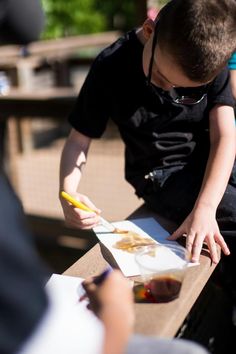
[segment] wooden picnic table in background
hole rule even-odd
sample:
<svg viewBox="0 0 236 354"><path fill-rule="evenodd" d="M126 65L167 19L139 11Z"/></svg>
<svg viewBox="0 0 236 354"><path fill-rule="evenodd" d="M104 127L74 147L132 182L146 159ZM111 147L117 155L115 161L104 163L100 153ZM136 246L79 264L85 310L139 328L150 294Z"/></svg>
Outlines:
<svg viewBox="0 0 236 354"><path fill-rule="evenodd" d="M120 33L116 31L106 32L102 33L90 34L68 37L51 40L42 40L30 43L27 47L28 56L33 57L44 57L42 56L51 57L64 57L70 55L74 53L78 50L82 48L95 47L103 47L108 45L114 41L119 37ZM0 57L0 65L8 65L15 64L18 59L22 57L22 46L16 45L5 45L1 46Z"/></svg>
<svg viewBox="0 0 236 354"><path fill-rule="evenodd" d="M7 120L10 141L9 148L10 165L15 158L16 153L26 151L26 147L29 150L32 141L30 128L32 119L42 117L61 119L65 120L71 108L80 89L90 65L98 52L104 47L116 40L120 36L117 31L83 35L50 40L43 40L32 43L26 47L21 47L17 45L9 45L1 47L0 56L0 71L4 71L8 76L10 83L10 90L0 97L0 121ZM80 75L76 83L71 80L72 75L71 70L75 65L79 71ZM50 73L47 77L43 76L40 80L36 79L38 71L44 70L45 66ZM83 50L89 50L90 54L84 57ZM12 143L12 138L15 143Z"/></svg>
<svg viewBox="0 0 236 354"><path fill-rule="evenodd" d="M26 47L22 47L15 45L2 46L0 53L0 71L6 71L9 75L12 85L27 88L31 88L35 69L41 66L51 66L55 71L55 85L65 86L66 79L65 78L69 71L70 60L77 60L77 64L80 65L80 59L84 61L84 51L89 49L91 53L86 55L88 62L91 63L94 58L102 48L109 45L119 37L120 33L115 31L100 33L90 34L68 37L52 40L43 40L31 43ZM57 77L57 75L64 78L64 82ZM64 74L58 74L61 70Z"/></svg>

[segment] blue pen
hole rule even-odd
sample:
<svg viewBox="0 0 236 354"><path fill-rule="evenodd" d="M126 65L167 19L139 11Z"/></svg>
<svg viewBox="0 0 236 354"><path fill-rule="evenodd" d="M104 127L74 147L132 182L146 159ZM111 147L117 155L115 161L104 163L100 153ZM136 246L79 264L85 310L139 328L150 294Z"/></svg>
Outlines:
<svg viewBox="0 0 236 354"><path fill-rule="evenodd" d="M101 274L95 277L94 276L93 283L97 285L103 284L102 283L106 278L112 271L113 270L112 267L107 267ZM79 301L81 301L87 298L87 294L85 290L82 285L81 283L78 288Z"/></svg>

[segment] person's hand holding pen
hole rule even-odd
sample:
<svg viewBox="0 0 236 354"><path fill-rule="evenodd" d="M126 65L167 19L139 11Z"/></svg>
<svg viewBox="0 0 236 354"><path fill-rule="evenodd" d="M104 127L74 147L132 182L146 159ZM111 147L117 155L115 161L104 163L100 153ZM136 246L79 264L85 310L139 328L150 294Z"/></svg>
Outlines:
<svg viewBox="0 0 236 354"><path fill-rule="evenodd" d="M133 295L130 283L117 269L111 272L109 270L104 278L101 274L103 279L101 283L99 280L97 285L94 277L86 280L82 283L89 300L89 308L100 318L104 325L106 338L105 343L106 348L105 353L122 353L132 332L134 323Z"/></svg>

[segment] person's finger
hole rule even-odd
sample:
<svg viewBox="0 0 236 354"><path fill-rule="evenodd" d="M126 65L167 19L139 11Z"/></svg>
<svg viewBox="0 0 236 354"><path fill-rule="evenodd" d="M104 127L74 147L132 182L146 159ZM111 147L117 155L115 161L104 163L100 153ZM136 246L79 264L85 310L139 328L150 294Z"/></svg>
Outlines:
<svg viewBox="0 0 236 354"><path fill-rule="evenodd" d="M93 278L91 278L84 280L82 283L82 285L85 290L87 294L90 294L95 292L97 287L95 283L93 282Z"/></svg>
<svg viewBox="0 0 236 354"><path fill-rule="evenodd" d="M219 261L219 257L218 255L216 243L213 236L207 236L206 239L205 239L209 249L211 257L213 263L217 264Z"/></svg>
<svg viewBox="0 0 236 354"><path fill-rule="evenodd" d="M91 229L96 226L97 226L98 223L95 222L95 223L92 222L84 225L84 223L78 220L70 219L71 220L66 219L65 224L70 227L72 227L78 229L78 228L80 229L87 230Z"/></svg>
<svg viewBox="0 0 236 354"><path fill-rule="evenodd" d="M190 256L191 254L191 260L194 260L192 259L193 253L192 255L193 250L193 246L195 237L195 233L191 232L193 233L189 233L188 236L186 233L186 247L187 251L189 254Z"/></svg>
<svg viewBox="0 0 236 354"><path fill-rule="evenodd" d="M74 214L77 219L79 218L81 220L94 218L98 218L100 217L96 214L98 213L93 212L85 211L78 208L73 207L74 209Z"/></svg>
<svg viewBox="0 0 236 354"><path fill-rule="evenodd" d="M99 217L97 216L93 218L86 218L80 219L76 216L67 216L66 221L67 224L76 228L85 229L90 229L98 225L99 223Z"/></svg>
<svg viewBox="0 0 236 354"><path fill-rule="evenodd" d="M85 212L87 211L82 211L78 209L76 209L75 212L75 216L74 221L77 221L81 226L86 227L93 227L98 224L100 220L99 216L95 213Z"/></svg>
<svg viewBox="0 0 236 354"><path fill-rule="evenodd" d="M230 251L223 237L220 233L218 233L215 238L215 239L217 243L221 248L224 254L226 255L230 255Z"/></svg>
<svg viewBox="0 0 236 354"><path fill-rule="evenodd" d="M193 241L192 248L192 259L191 257L192 262L199 262L199 260L203 244L203 239L204 241L205 234L196 234Z"/></svg>
<svg viewBox="0 0 236 354"><path fill-rule="evenodd" d="M78 221L79 225L83 228L85 229L86 228L91 228L97 226L99 223L99 219L98 221L95 217L95 219L86 219Z"/></svg>

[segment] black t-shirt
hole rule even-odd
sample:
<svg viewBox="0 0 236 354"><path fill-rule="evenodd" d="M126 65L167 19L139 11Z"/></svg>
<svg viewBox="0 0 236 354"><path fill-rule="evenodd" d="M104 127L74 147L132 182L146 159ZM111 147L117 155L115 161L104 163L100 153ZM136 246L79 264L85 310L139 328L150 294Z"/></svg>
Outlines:
<svg viewBox="0 0 236 354"><path fill-rule="evenodd" d="M209 148L208 118L210 109L217 103L234 106L234 100L231 92L228 69L224 69L207 88L207 96L198 104L189 106L176 104L168 98L169 94L161 90L155 91L147 85L142 66L142 60L143 46L138 39L134 30L128 33L100 53L94 62L81 90L74 108L69 117L69 121L75 130L91 138L99 138L105 131L108 119L112 119L118 127L126 148L125 153L126 161L125 170L126 178L135 188L138 195L142 195L146 183L144 176L155 168L162 169L169 169L174 166L181 166L198 161L199 154L207 160Z"/></svg>

